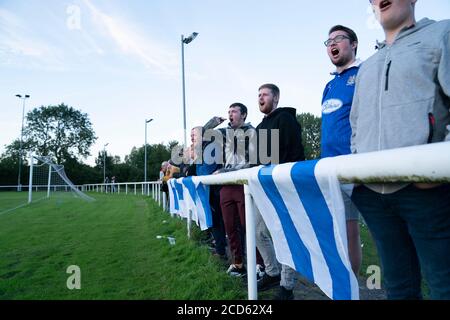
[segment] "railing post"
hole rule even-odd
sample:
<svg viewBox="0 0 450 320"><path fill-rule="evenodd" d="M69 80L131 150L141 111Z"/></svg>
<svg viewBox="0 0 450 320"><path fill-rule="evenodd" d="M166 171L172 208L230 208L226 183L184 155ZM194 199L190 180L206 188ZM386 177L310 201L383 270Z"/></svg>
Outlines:
<svg viewBox="0 0 450 320"><path fill-rule="evenodd" d="M125 190L126 196L128 193L128 184L125 184L126 189Z"/></svg>
<svg viewBox="0 0 450 320"><path fill-rule="evenodd" d="M191 239L191 217L192 211L190 210L188 210L187 225L187 235L188 239Z"/></svg>
<svg viewBox="0 0 450 320"><path fill-rule="evenodd" d="M159 185L156 185L158 197L158 204L161 208L161 188L160 190Z"/></svg>
<svg viewBox="0 0 450 320"><path fill-rule="evenodd" d="M249 190L248 185L244 185L245 203L246 229L246 239L247 257L248 299L251 300L258 300L257 289L256 266L256 246L255 235L256 231L255 222L255 205L252 197Z"/></svg>
<svg viewBox="0 0 450 320"><path fill-rule="evenodd" d="M137 195L137 187L135 182L134 187L134 195Z"/></svg>
<svg viewBox="0 0 450 320"><path fill-rule="evenodd" d="M155 202L158 203L159 206L159 202L158 197L159 197L158 190L157 186L155 184Z"/></svg>
<svg viewBox="0 0 450 320"><path fill-rule="evenodd" d="M166 211L166 199L165 194L164 192L160 192L162 193L162 198L163 210Z"/></svg>

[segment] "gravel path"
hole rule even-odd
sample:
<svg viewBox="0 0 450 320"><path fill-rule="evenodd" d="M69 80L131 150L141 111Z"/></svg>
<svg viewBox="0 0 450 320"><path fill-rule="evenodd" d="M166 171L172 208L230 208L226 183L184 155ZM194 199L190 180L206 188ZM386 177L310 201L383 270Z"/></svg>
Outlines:
<svg viewBox="0 0 450 320"><path fill-rule="evenodd" d="M301 278L298 282L297 286L294 290L294 294L295 300L330 300L316 285L312 284L305 279ZM361 277L358 279L360 290L360 300L386 300L386 294L383 289L377 290L369 290L366 285L366 279ZM273 290L274 294L277 291Z"/></svg>

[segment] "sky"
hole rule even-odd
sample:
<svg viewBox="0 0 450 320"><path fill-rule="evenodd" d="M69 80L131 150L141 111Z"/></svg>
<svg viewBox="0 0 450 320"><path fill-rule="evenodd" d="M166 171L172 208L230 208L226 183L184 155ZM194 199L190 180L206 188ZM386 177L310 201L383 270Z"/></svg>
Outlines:
<svg viewBox="0 0 450 320"><path fill-rule="evenodd" d="M281 90L280 107L295 107L298 113L309 112L320 117L322 92L334 69L326 53L323 43L327 38L330 27L341 23L353 29L359 37L358 57L363 60L374 54L375 40L384 40L384 34L375 19L368 1L362 0L331 1L327 0L306 1L296 0L233 0L227 1L205 0L0 0L0 154L4 152L5 146L21 136L22 102L15 94L31 95L26 101L26 112L36 107L64 103L88 114L98 139L91 149L91 155L83 162L93 165L98 152L108 143L107 152L124 158L134 146L143 146L145 139L145 119L154 119L148 126L147 140L149 144L164 143L174 140L183 141L183 114L181 68L181 36L199 32L198 37L185 47L186 100L187 128L203 124L213 116L227 117L228 106L235 102L245 103L249 111L247 120L255 126L263 119L257 104L258 87L265 83L275 83ZM446 19L450 17L450 0L418 0L416 7L416 18Z"/></svg>

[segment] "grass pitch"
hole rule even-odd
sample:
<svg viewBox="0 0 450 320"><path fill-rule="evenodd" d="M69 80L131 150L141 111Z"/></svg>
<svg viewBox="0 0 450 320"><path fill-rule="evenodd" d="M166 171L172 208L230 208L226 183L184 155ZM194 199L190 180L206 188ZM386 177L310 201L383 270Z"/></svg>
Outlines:
<svg viewBox="0 0 450 320"><path fill-rule="evenodd" d="M0 215L0 299L245 299L247 295L244 283L238 279L232 279L223 271L224 266L208 252L205 246L200 246L197 241L187 240L185 223L178 219L172 219L148 198L138 196L90 194L98 200L91 203L66 195L43 200ZM80 268L80 289L69 290L66 283L73 273L67 273L67 268L74 265ZM165 236L174 236L177 244L171 246ZM1 193L0 197L11 198L13 193Z"/></svg>

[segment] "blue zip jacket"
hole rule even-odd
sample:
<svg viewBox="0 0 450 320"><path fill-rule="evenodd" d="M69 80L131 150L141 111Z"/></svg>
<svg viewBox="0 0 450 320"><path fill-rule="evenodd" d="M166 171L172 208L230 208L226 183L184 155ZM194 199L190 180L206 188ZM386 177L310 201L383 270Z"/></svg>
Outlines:
<svg viewBox="0 0 450 320"><path fill-rule="evenodd" d="M351 137L350 114L355 86L355 81L359 66L355 64L341 73L334 73L335 78L327 84L323 93L322 104L321 153L322 158L348 154L351 153L350 145Z"/></svg>

